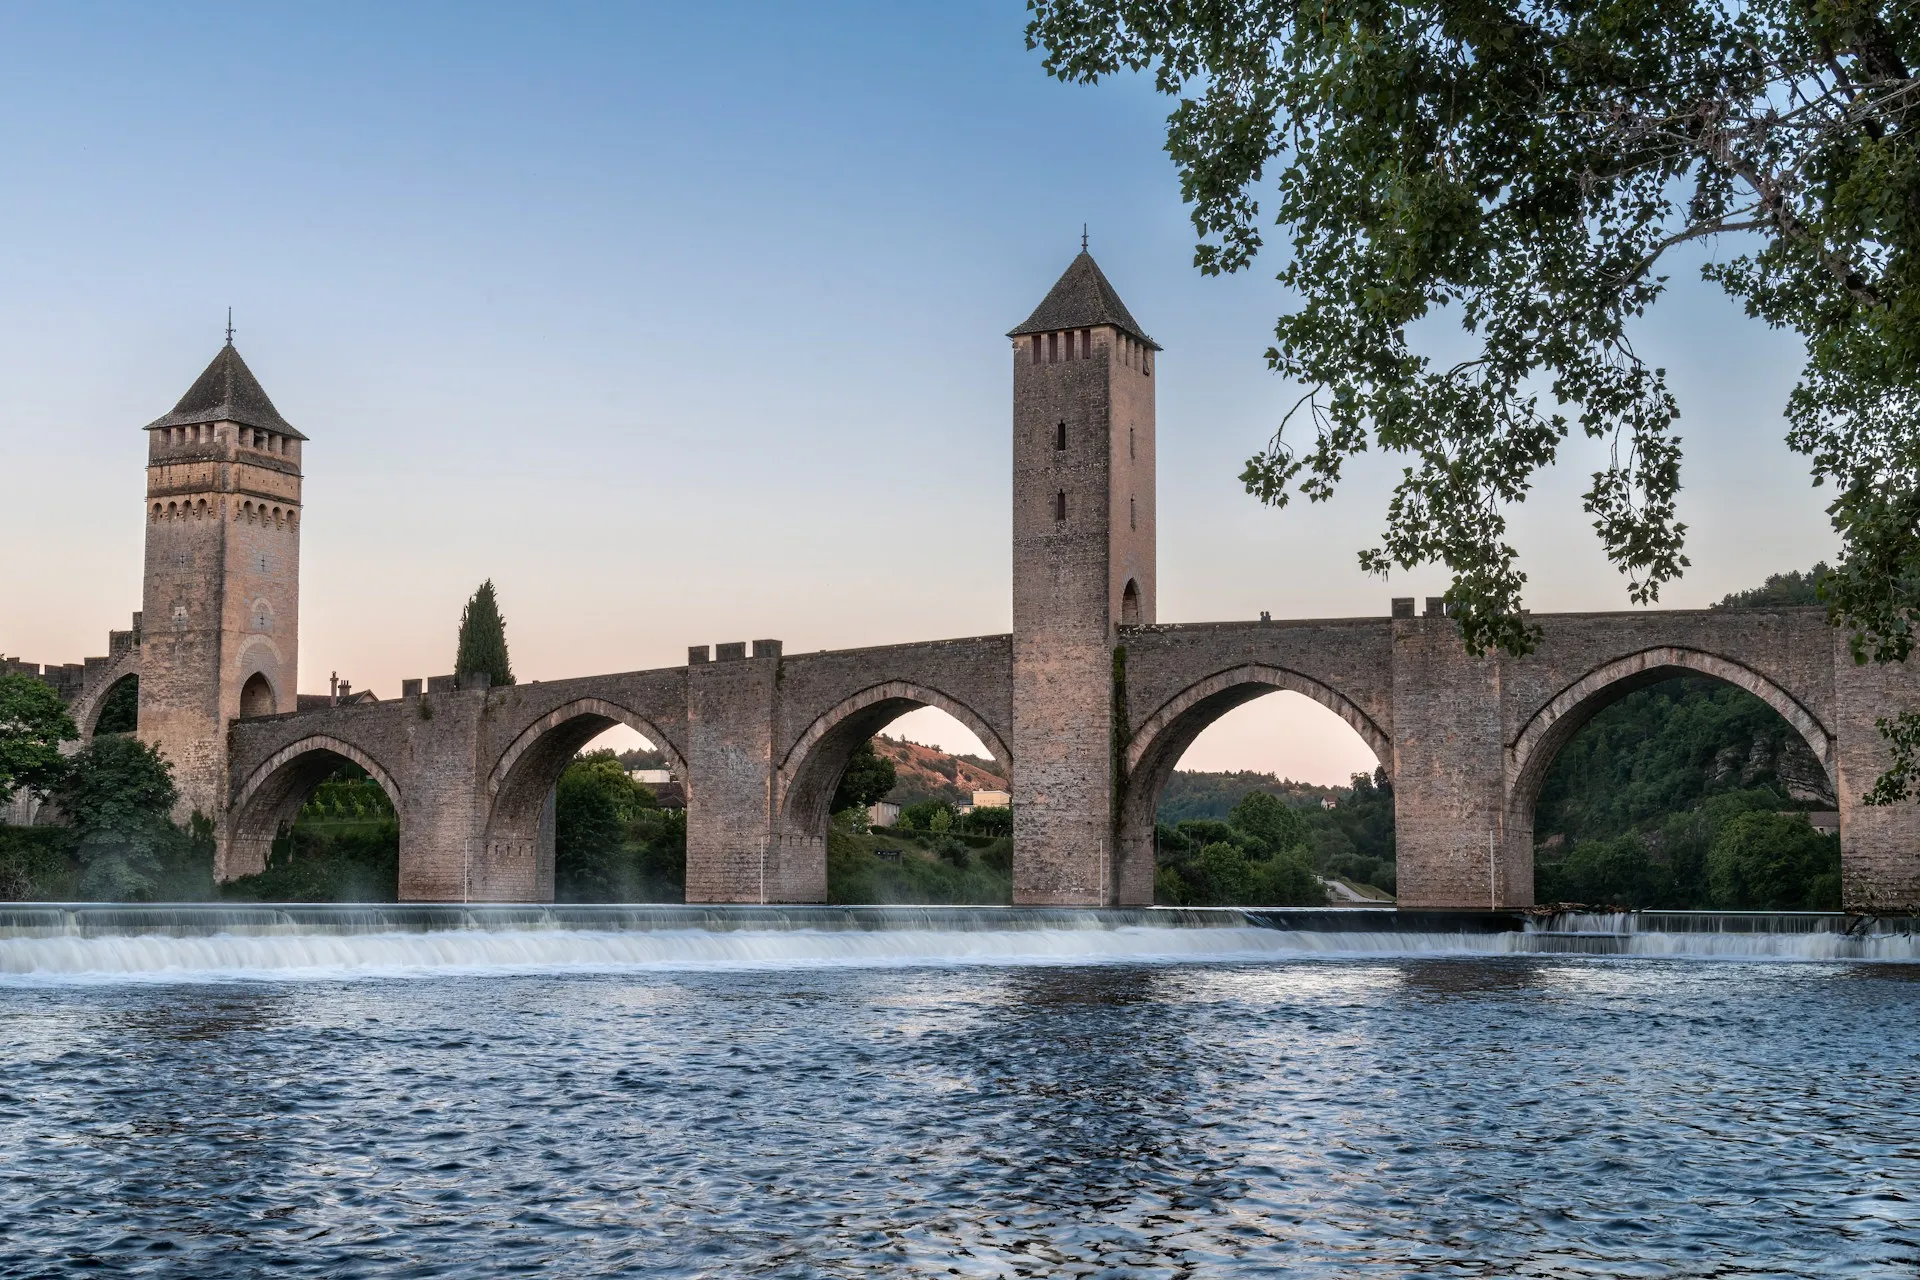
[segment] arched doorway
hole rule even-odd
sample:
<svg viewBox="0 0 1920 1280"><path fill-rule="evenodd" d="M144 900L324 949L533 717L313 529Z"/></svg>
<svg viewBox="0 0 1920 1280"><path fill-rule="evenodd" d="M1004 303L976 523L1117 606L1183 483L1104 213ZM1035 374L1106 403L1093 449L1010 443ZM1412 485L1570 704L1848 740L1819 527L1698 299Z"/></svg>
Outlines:
<svg viewBox="0 0 1920 1280"><path fill-rule="evenodd" d="M224 882L265 872L276 841L290 834L306 802L321 785L337 778L354 783L363 778L378 788L393 816L396 851L404 817L400 791L384 765L357 747L329 736L315 735L285 747L253 772L241 786L231 807L216 869L216 878Z"/></svg>
<svg viewBox="0 0 1920 1280"><path fill-rule="evenodd" d="M242 718L251 718L273 715L277 711L275 695L271 683L263 673L255 672L246 680L241 689L239 713Z"/></svg>
<svg viewBox="0 0 1920 1280"><path fill-rule="evenodd" d="M997 768L998 777L1011 777L1011 754L1001 738L974 709L938 689L895 680L859 692L817 717L786 753L777 772L777 831L768 879L768 899L783 902L820 902L829 900L828 840L833 798L855 752L898 721L917 721L921 736L941 736L964 756L978 751ZM939 725L925 716L928 711L938 712L949 733L939 734Z"/></svg>
<svg viewBox="0 0 1920 1280"><path fill-rule="evenodd" d="M130 674L120 678L109 687L101 699L95 721L91 729L92 735L132 733L138 730L139 679L137 674Z"/></svg>
<svg viewBox="0 0 1920 1280"><path fill-rule="evenodd" d="M1698 651L1663 647L1606 663L1564 689L1526 723L1508 753L1510 790L1507 822L1510 875L1524 868L1533 901L1574 901L1599 906L1684 908L1838 906L1837 811L1832 737L1812 713L1778 686L1747 667ZM1708 853L1723 831L1738 820L1735 842L1767 847L1798 866L1791 874L1811 893L1825 894L1810 878L1831 877L1832 902L1809 901L1777 882L1771 891L1788 895L1767 903L1744 897L1737 858L1729 854L1728 879L1716 889L1709 881Z"/></svg>
<svg viewBox="0 0 1920 1280"><path fill-rule="evenodd" d="M1259 664L1248 664L1212 674L1181 691L1145 719L1126 747L1114 883L1119 903L1141 905L1155 902L1161 864L1157 825L1162 799L1177 769L1197 747L1209 772L1279 772L1270 754L1261 762L1232 763L1200 742L1209 731L1245 718L1241 739L1263 719L1267 735L1278 733L1313 743L1319 758L1312 772L1325 791L1367 792L1366 799L1391 813L1391 794L1376 795L1387 783L1379 765L1392 759L1389 738L1362 709L1338 690L1300 672ZM1317 799L1309 788L1304 794L1289 794L1285 802L1296 809ZM1243 778L1236 784L1243 790L1274 790L1268 786L1249 787ZM1355 773L1367 778L1364 787L1354 781Z"/></svg>
<svg viewBox="0 0 1920 1280"><path fill-rule="evenodd" d="M480 860L467 870L466 897L478 901L550 901L555 899L562 823L560 785L585 749L606 743L608 758L600 767L626 779L627 769L614 753L616 747L643 745L658 753L670 777L679 783L678 849L684 867L684 807L695 802L686 785L686 764L663 731L632 709L602 698L582 698L563 704L521 732L500 756L487 779L488 820ZM618 871L616 854L623 851L602 847L624 840L620 831L575 831L572 819L582 814L568 814L568 834L593 843L592 849L570 847L571 899L624 900L634 891L635 877ZM589 785L578 795L568 794L586 809L598 809L602 789ZM671 879L671 868L644 880L656 886L663 875ZM575 852L594 864L571 868ZM661 830L660 839L672 842L675 831Z"/></svg>
<svg viewBox="0 0 1920 1280"><path fill-rule="evenodd" d="M1130 578L1126 583L1122 594L1120 616L1120 623L1124 626L1138 626L1141 620L1140 594L1137 582Z"/></svg>

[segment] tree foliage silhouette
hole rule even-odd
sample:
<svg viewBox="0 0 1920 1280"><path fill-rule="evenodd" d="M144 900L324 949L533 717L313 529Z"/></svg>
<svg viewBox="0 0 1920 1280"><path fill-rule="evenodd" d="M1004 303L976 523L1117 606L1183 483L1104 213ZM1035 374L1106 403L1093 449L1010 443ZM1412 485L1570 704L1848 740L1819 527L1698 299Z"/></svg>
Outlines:
<svg viewBox="0 0 1920 1280"><path fill-rule="evenodd" d="M489 578L476 590L463 611L459 630L455 671L457 679L475 673L486 674L494 686L514 685L504 630L504 620L500 612L493 584Z"/></svg>

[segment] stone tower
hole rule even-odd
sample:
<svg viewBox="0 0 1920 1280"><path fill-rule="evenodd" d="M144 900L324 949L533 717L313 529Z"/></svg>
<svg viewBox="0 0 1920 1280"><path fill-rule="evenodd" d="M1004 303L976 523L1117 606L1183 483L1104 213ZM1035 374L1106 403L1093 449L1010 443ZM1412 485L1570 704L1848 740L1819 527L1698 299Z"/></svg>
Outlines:
<svg viewBox="0 0 1920 1280"><path fill-rule="evenodd" d="M1116 883L1114 858L1116 783L1114 716L1120 627L1156 621L1154 343L1139 327L1090 255L1081 251L1027 321L1013 331L1013 729L1016 903L1097 905L1138 897Z"/></svg>
<svg viewBox="0 0 1920 1280"><path fill-rule="evenodd" d="M227 728L234 718L296 710L301 449L306 437L284 420L229 340L171 412L149 424L147 520L138 716L139 735L172 761L181 796L177 818L196 810L214 817L224 806Z"/></svg>

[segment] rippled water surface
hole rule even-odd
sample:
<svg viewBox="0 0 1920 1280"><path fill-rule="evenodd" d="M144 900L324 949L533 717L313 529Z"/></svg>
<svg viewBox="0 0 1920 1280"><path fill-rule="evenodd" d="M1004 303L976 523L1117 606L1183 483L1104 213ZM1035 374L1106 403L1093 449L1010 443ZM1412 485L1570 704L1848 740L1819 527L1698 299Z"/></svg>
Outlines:
<svg viewBox="0 0 1920 1280"><path fill-rule="evenodd" d="M1920 1264L1920 1138L1915 1134L1918 971L1913 966L1496 957L733 968L24 983L0 985L0 1274L56 1274L93 1262L116 1274L181 1275L953 1275L1910 1276Z"/></svg>

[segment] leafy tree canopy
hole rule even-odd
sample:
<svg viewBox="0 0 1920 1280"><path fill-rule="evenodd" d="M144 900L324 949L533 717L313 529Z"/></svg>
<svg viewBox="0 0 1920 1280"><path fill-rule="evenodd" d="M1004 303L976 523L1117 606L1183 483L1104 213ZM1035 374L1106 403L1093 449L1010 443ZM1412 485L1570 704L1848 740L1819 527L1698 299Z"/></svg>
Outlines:
<svg viewBox="0 0 1920 1280"><path fill-rule="evenodd" d="M490 579L481 584L464 608L460 624L454 674L459 678L474 672L487 674L493 686L513 685L515 681L510 665L504 630L504 620L499 610L494 587Z"/></svg>
<svg viewBox="0 0 1920 1280"><path fill-rule="evenodd" d="M1820 588L1830 572L1825 562L1818 562L1808 572L1794 571L1769 575L1763 586L1728 594L1713 608L1758 608L1808 606L1821 603Z"/></svg>
<svg viewBox="0 0 1920 1280"><path fill-rule="evenodd" d="M898 775L894 761L877 753L870 739L855 748L837 786L830 805L830 812L838 813L848 809L863 809L884 798L893 790Z"/></svg>
<svg viewBox="0 0 1920 1280"><path fill-rule="evenodd" d="M83 868L80 889L86 897L103 900L133 900L149 896L165 864L184 835L168 818L178 795L170 764L156 749L128 735L100 735L72 759L70 768L52 795L79 837L77 856Z"/></svg>
<svg viewBox="0 0 1920 1280"><path fill-rule="evenodd" d="M8 800L22 787L35 794L46 795L65 774L67 762L59 750L60 743L76 739L78 733L65 705L51 685L30 675L0 675L0 804Z"/></svg>
<svg viewBox="0 0 1920 1280"><path fill-rule="evenodd" d="M1308 838L1307 825L1299 811L1269 793L1256 791L1249 793L1234 806L1229 818L1230 824L1252 839L1267 855L1275 854L1306 845Z"/></svg>
<svg viewBox="0 0 1920 1280"><path fill-rule="evenodd" d="M1726 241L1707 274L1767 324L1797 332L1807 360L1786 407L1790 443L1834 494L1829 513L1844 548L1824 592L1861 658L1904 658L1920 620L1920 145L1920 10L1906 0L1324 0L1224 0L1199 6L1139 0L1031 0L1027 38L1054 77L1083 83L1125 71L1150 71L1160 92L1177 98L1166 139L1201 239L1195 261L1205 274L1243 270L1263 247L1261 200L1285 239L1281 279L1299 303L1279 320L1269 365L1306 392L1241 478L1269 504L1331 496L1346 458L1375 446L1408 457L1381 543L1359 557L1370 571L1442 562L1454 573L1447 599L1471 649L1528 650L1536 633L1519 611L1524 578L1508 540L1507 514L1575 428L1609 446L1585 499L1597 533L1641 603L1687 566L1674 502L1681 478L1676 405L1664 374L1635 348L1628 330L1666 288L1666 255L1690 240ZM1409 329L1442 314L1465 329L1465 358L1441 362L1416 350Z"/></svg>

